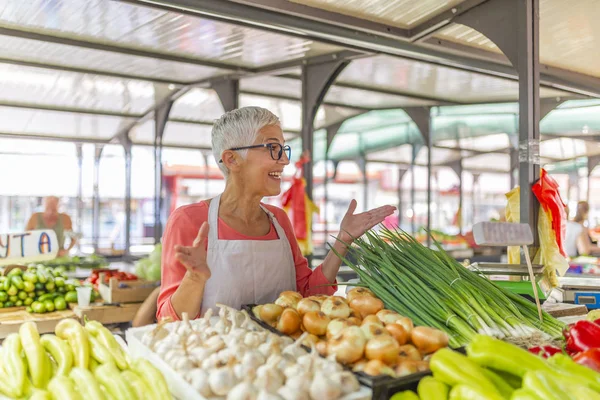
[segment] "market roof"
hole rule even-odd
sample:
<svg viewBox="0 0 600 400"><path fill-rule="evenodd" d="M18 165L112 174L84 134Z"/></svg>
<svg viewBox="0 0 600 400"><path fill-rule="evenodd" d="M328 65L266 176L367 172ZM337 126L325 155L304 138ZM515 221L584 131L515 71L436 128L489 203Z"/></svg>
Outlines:
<svg viewBox="0 0 600 400"><path fill-rule="evenodd" d="M301 93L300 66L305 61L351 50L357 54L328 91L314 123L317 129L360 115L345 122L331 149L331 158L348 159L367 152L369 160L411 161L411 144L421 140L419 131L399 107L431 105L434 115L434 163L443 164L464 156L473 166L481 156L476 152L496 150L505 164L509 147L500 134L516 135L518 87L514 74L506 73L507 62L496 46L480 33L452 21L454 15L460 15L486 0L373 0L367 3L355 0L277 0L278 10L266 10L268 1L157 0L152 2L143 1L7 0L0 6L0 137L25 136L106 143L123 131L129 131L134 144L152 144L155 126L149 116L167 99L176 98L165 132L164 145L204 149L210 146L210 124L224 112L217 94L209 87L213 79L226 76L240 77L240 105L262 105L280 115L287 138L292 139L301 129ZM576 5L558 0L541 0L540 59L546 65L539 96L548 100L578 98L564 103L542 120L541 132L548 136L572 136L573 152L562 138L542 143L542 155L557 161L573 155L597 154L597 148L586 139L600 131L600 101L584 99L596 87L600 94L600 29L596 23L600 10L592 0L580 0ZM326 29L350 29L354 30L355 43L342 36L326 36ZM368 47L368 41L383 35L388 39ZM581 29L570 29L568 24L575 19ZM417 162L423 161L425 148L417 156ZM477 140L480 135L492 135L486 140ZM323 142L323 134L316 134L316 140ZM485 69L476 60L486 60ZM390 40L398 42L393 51Z"/></svg>

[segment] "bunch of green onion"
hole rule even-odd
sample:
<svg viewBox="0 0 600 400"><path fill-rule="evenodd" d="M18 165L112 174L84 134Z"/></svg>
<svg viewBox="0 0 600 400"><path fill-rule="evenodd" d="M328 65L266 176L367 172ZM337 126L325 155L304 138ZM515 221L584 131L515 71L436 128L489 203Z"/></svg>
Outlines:
<svg viewBox="0 0 600 400"><path fill-rule="evenodd" d="M412 319L415 324L433 327L449 333L451 346L457 347L466 345L475 334L479 333L500 338L526 338L536 335L555 338L561 336L564 324L544 312L542 322L540 322L535 304L494 284L484 276L467 269L451 257L436 242L437 250L425 247L404 231L382 227L378 234L370 230L352 246L351 253L356 259L355 264L346 257L341 257L358 275L361 281L355 285L369 288L384 302L386 307Z"/></svg>

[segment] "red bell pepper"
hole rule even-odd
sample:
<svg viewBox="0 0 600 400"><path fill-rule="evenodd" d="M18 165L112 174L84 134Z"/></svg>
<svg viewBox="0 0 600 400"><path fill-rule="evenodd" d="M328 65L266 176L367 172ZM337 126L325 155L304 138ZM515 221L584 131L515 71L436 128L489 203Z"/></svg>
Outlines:
<svg viewBox="0 0 600 400"><path fill-rule="evenodd" d="M566 348L569 353L576 353L583 352L589 349L600 347L600 325L598 325L593 322L585 320L580 320L574 324L570 325L565 335L567 341Z"/></svg>
<svg viewBox="0 0 600 400"><path fill-rule="evenodd" d="M536 346L528 349L529 352L533 354L539 355L543 358L548 358L558 353L562 353L563 351L562 349L555 346L547 345L543 346Z"/></svg>
<svg viewBox="0 0 600 400"><path fill-rule="evenodd" d="M591 348L574 356L573 359L577 364L583 365L596 371L600 372L600 348Z"/></svg>

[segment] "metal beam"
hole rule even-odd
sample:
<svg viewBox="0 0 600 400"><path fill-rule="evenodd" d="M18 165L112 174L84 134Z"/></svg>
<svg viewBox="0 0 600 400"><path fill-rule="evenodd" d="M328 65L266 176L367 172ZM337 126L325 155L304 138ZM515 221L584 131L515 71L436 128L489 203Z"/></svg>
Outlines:
<svg viewBox="0 0 600 400"><path fill-rule="evenodd" d="M275 94L256 91L242 90L240 94L250 95L286 100L293 101L297 102L302 100L298 98L298 97L280 94ZM321 105L325 105L335 107L341 107L345 108L359 111L363 112L367 112L377 110L376 108L371 108L353 105L342 103L326 101L323 101Z"/></svg>
<svg viewBox="0 0 600 400"><path fill-rule="evenodd" d="M308 151L311 157L311 161L304 165L304 176L306 180L306 192L312 200L313 182L313 153L314 119L319 108L322 103L327 91L337 77L350 61L343 59L336 59L334 60L319 64L310 64L302 66L302 145L303 151Z"/></svg>
<svg viewBox="0 0 600 400"><path fill-rule="evenodd" d="M464 103L453 99L449 99L435 96L429 96L412 92L395 89L382 88L354 82L347 82L338 80L332 85L337 87L360 90L389 95L407 97L413 99L421 100L436 103L436 105L459 105L470 104L468 103ZM300 80L299 76L291 74L282 74L278 77Z"/></svg>
<svg viewBox="0 0 600 400"><path fill-rule="evenodd" d="M48 141L58 141L76 143L108 144L109 140L88 138L74 137L65 137L52 135L30 134L23 134L8 132L0 132L0 138L19 139L24 139Z"/></svg>
<svg viewBox="0 0 600 400"><path fill-rule="evenodd" d="M538 246L539 240L537 233L537 218L539 210L539 203L531 191L531 186L539 179L540 173L539 147L540 133L539 126L541 113L539 93L540 77L539 50L539 0L517 0L503 1L495 0L486 2L457 17L454 21L468 26L484 34L497 45L516 69L519 77L519 183L521 188L520 195L520 219L522 223L529 223L536 240L534 244Z"/></svg>
<svg viewBox="0 0 600 400"><path fill-rule="evenodd" d="M31 103L13 102L8 102L0 101L0 107L4 107L28 109L41 111L62 112L84 114L101 116L105 116L125 118L140 118L142 114L125 113L121 112L104 110L95 110L87 108L75 107L59 107L48 105Z"/></svg>
<svg viewBox="0 0 600 400"><path fill-rule="evenodd" d="M403 203L402 182L405 175L408 170L408 168L404 167L398 167L398 188L397 192L398 198L398 205L397 203L398 211L398 227L400 228L402 227L403 209L404 211Z"/></svg>
<svg viewBox="0 0 600 400"><path fill-rule="evenodd" d="M77 189L77 216L76 220L77 232L82 233L83 231L83 210L84 206L83 201L83 153L82 149L83 145L81 143L77 143L76 146L77 164L78 168ZM80 243L78 243L78 248L81 248Z"/></svg>
<svg viewBox="0 0 600 400"><path fill-rule="evenodd" d="M307 38L344 46L354 50L387 54L478 73L515 80L519 79L514 67L494 59L494 54L490 52L484 57L473 56L473 48L461 53L451 52L438 46L426 46L355 29L342 27L296 15L286 14L285 10L271 10L225 0L218 1L210 0L137 0L135 4L145 4L149 6L159 6L164 9L177 10L185 9L185 12L209 18L214 18L237 24L275 31L292 36ZM600 96L600 79L585 75L543 66L542 83L554 87L579 94Z"/></svg>
<svg viewBox="0 0 600 400"><path fill-rule="evenodd" d="M423 40L430 37L439 31L451 24L455 18L475 7L483 3L488 0L466 0L461 3L433 17L413 28L409 30L409 34L411 41Z"/></svg>
<svg viewBox="0 0 600 400"><path fill-rule="evenodd" d="M99 246L100 226L99 220L100 210L99 183L99 173L100 161L103 149L103 145L97 143L95 146L94 160L93 187L93 205L92 214L93 212L92 229L93 234L92 237L92 242L94 250L97 251Z"/></svg>
<svg viewBox="0 0 600 400"><path fill-rule="evenodd" d="M239 80L226 78L227 79L222 79L216 80L211 83L211 87L217 94L225 112L231 111L235 109L239 108L239 94L240 96Z"/></svg>
<svg viewBox="0 0 600 400"><path fill-rule="evenodd" d="M132 190L132 144L128 134L122 144L123 145L125 156L125 194L124 198L125 212L125 246L124 253L127 258L131 255L130 246L131 248L131 212Z"/></svg>
<svg viewBox="0 0 600 400"><path fill-rule="evenodd" d="M247 68L232 64L210 60L206 60L194 57L143 50L138 48L123 46L119 45L88 41L84 40L29 31L21 29L4 27L0 27L0 35L23 38L27 39L72 46L82 48L105 51L154 59L184 63L188 64L215 68L241 72L252 72L253 68Z"/></svg>
<svg viewBox="0 0 600 400"><path fill-rule="evenodd" d="M155 243L160 243L162 237L163 221L163 208L162 185L162 152L163 144L162 144L164 132L168 119L169 114L172 108L173 102L169 102L155 111L155 129L154 152L155 174L154 213L155 224L154 227L154 235Z"/></svg>
<svg viewBox="0 0 600 400"><path fill-rule="evenodd" d="M189 84L191 82L179 81L181 80L159 78L148 76L115 72L110 71L75 67L63 65L47 63L19 60L7 58L0 58L0 64L7 64L19 66L31 67L41 69L60 71L83 74L108 77L111 78L144 81L153 83L169 85L171 84L181 86Z"/></svg>

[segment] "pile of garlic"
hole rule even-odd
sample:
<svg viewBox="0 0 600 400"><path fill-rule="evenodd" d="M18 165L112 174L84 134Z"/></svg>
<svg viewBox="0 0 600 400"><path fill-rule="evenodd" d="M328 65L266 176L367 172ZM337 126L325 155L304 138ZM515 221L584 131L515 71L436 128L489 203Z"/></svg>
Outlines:
<svg viewBox="0 0 600 400"><path fill-rule="evenodd" d="M300 346L304 336L295 341L264 330L253 322L245 311L241 312L226 306L218 305L220 309L218 322L211 324L211 311L201 319L190 321L185 313L182 321L170 323L159 323L157 327L143 336L142 342L185 378L204 398L220 398L230 400L324 400L344 399L360 389L359 383L351 372L343 370L342 366L334 360L321 357L314 349L310 354Z"/></svg>

